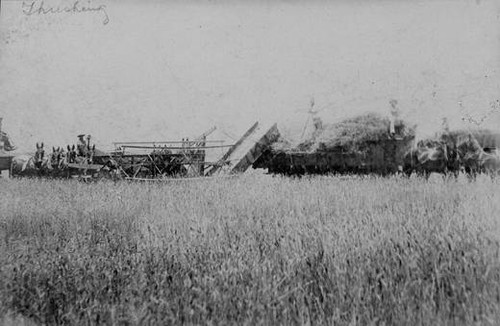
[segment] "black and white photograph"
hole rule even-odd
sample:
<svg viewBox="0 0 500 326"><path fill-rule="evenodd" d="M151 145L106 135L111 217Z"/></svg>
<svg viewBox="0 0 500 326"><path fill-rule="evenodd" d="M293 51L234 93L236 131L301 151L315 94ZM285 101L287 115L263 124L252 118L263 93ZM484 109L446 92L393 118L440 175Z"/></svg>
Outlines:
<svg viewBox="0 0 500 326"><path fill-rule="evenodd" d="M478 325L500 325L500 1L491 0L0 0L0 325Z"/></svg>

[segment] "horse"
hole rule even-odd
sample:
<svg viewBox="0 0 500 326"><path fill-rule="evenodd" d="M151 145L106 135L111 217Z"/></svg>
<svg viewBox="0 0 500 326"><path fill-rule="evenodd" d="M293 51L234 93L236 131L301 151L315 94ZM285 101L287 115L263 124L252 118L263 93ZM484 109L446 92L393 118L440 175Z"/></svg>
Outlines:
<svg viewBox="0 0 500 326"><path fill-rule="evenodd" d="M80 148L77 147L73 144L71 147L67 144L67 150L68 150L65 161L65 166L68 167L68 164L80 164L84 165L93 163L93 159L95 152L95 144L91 147L87 145L86 149L83 153L83 155L79 155L82 153ZM81 171L80 175L87 175L87 170L86 168ZM68 171L67 177L70 176Z"/></svg>
<svg viewBox="0 0 500 326"><path fill-rule="evenodd" d="M431 173L441 173L445 175L449 172L449 159L448 148L446 144L442 142L433 140L422 140L418 142L416 147L409 150L404 157L403 172L405 172L408 176L415 172L419 175L423 176L428 179Z"/></svg>
<svg viewBox="0 0 500 326"><path fill-rule="evenodd" d="M459 164L461 169L471 178L476 179L477 174L481 172L481 161L484 157L484 151L477 140L470 134L465 135L461 135L457 136L457 143L456 143L459 160Z"/></svg>
<svg viewBox="0 0 500 326"><path fill-rule="evenodd" d="M458 152L456 136L448 133L441 135L440 141L444 148L446 160L446 165L447 173L451 173L457 178L459 174L460 170L460 163L459 152Z"/></svg>
<svg viewBox="0 0 500 326"><path fill-rule="evenodd" d="M91 146L93 147L88 146L87 150L83 152L83 155L80 155L80 150L74 146L73 144L71 148L68 144L67 146L67 150L68 150L66 157L67 157L66 162L68 163L87 164L91 164L93 163L93 159L95 152L95 145Z"/></svg>
<svg viewBox="0 0 500 326"><path fill-rule="evenodd" d="M457 136L457 149L459 156L460 166L469 177L471 179L475 179L479 173L484 173L494 177L500 174L500 154L496 148L488 152L483 149L476 138L471 134Z"/></svg>
<svg viewBox="0 0 500 326"><path fill-rule="evenodd" d="M77 152L74 144L71 148L70 145L67 145L66 163L66 164L70 163L74 163L76 162Z"/></svg>
<svg viewBox="0 0 500 326"><path fill-rule="evenodd" d="M495 150L494 152L488 153L484 151L481 153L480 158L480 171L490 175L492 178L497 176L500 175L500 154L498 150Z"/></svg>
<svg viewBox="0 0 500 326"><path fill-rule="evenodd" d="M67 168L67 156L63 148L57 147L58 148L53 147L52 149L52 153L48 155L48 161L50 165L50 167L48 167L48 171L53 177L61 176L63 173Z"/></svg>
<svg viewBox="0 0 500 326"><path fill-rule="evenodd" d="M48 159L45 155L45 151L43 141L40 145L36 142L36 151L34 155L22 155L16 156L12 159L11 168L11 176L41 176L45 170L49 169Z"/></svg>

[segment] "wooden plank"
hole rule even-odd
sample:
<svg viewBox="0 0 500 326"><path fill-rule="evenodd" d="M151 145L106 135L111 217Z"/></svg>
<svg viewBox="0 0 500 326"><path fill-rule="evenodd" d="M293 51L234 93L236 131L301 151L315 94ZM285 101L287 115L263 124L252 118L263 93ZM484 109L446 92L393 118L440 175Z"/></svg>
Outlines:
<svg viewBox="0 0 500 326"><path fill-rule="evenodd" d="M208 142L207 141L203 139L205 138L211 134L216 130L216 126L214 126L212 127L201 135L195 138L195 141L199 141L203 140L204 142Z"/></svg>
<svg viewBox="0 0 500 326"><path fill-rule="evenodd" d="M99 170L103 168L104 166L105 165L93 164L84 164L72 163L68 163L67 166L68 168L72 168L84 170L84 169L91 170Z"/></svg>
<svg viewBox="0 0 500 326"><path fill-rule="evenodd" d="M154 146L149 146L129 145L123 145L120 147L124 148L145 149L151 149L162 150L166 149L171 150L169 149L184 150L206 149L219 148L223 148L232 147L235 145L228 145L206 146L191 146L187 147L171 146L160 146L162 147ZM201 142L197 140L194 141L189 141L189 143L197 142Z"/></svg>
<svg viewBox="0 0 500 326"><path fill-rule="evenodd" d="M212 180L227 179L236 177L238 175L225 175L223 176L216 176L208 177L204 176L200 177L175 177L153 178L142 178L126 177L123 179L131 181L148 182L175 182L203 180Z"/></svg>
<svg viewBox="0 0 500 326"><path fill-rule="evenodd" d="M143 144L148 145L152 145L156 144L158 148L159 147L161 146L158 144L185 144L190 143L198 140L194 139L196 140L180 141L140 141L120 142L113 142L113 145L125 145L129 144L134 145L138 145ZM223 143L226 141L224 140L207 140L204 142L209 143Z"/></svg>
<svg viewBox="0 0 500 326"><path fill-rule="evenodd" d="M128 152L130 153L125 153L113 154L116 156L112 157L114 160L118 160L121 158L148 158L148 155L149 157L151 153L150 152L146 153L132 153ZM174 153L162 154L161 152L157 152L156 155L167 155L170 157L182 157L184 156L180 153Z"/></svg>
<svg viewBox="0 0 500 326"><path fill-rule="evenodd" d="M227 160L244 141L254 132L258 125L258 122L255 122L245 133L221 158L220 161L221 163L227 161ZM222 164L218 166L214 166L205 173L206 176L210 176L217 171L222 167Z"/></svg>

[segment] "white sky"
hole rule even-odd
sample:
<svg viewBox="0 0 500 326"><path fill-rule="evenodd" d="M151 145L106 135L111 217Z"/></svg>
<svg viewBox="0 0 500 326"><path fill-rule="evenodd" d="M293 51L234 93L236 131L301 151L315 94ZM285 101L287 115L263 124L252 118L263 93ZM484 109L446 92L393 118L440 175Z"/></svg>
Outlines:
<svg viewBox="0 0 500 326"><path fill-rule="evenodd" d="M256 121L279 123L280 129L289 136L297 135L305 123L311 97L326 123L358 113L372 111L389 114L389 99L397 99L405 118L418 123L422 134L440 127L442 117L448 117L452 127L468 127L460 120L465 114L479 119L491 111L490 102L500 99L500 2L493 0L420 1L372 0L346 1L262 1L258 2L200 1L149 1L123 2L102 0L89 2L95 7L105 3L110 22L103 26L103 12L36 15L27 16L23 13L20 1L2 1L0 19L0 116L4 117L3 127L22 150L31 150L37 141L57 146L75 142L78 133L90 133L101 147L109 148L114 140L155 140L194 137L214 125L219 126L217 138L229 135L239 136ZM490 114L483 126L500 129L500 114L498 110ZM69 6L75 1L64 0L56 2L46 1L47 6L59 3Z"/></svg>

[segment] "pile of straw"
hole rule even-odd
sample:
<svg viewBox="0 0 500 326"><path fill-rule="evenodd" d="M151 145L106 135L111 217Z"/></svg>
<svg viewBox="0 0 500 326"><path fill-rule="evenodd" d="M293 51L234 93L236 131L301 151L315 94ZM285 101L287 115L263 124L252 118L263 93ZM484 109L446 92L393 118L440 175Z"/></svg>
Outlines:
<svg viewBox="0 0 500 326"><path fill-rule="evenodd" d="M390 129L390 119L379 114L375 113L368 113L346 119L340 122L331 124L324 124L323 130L319 132L316 138L307 140L297 146L292 148L290 143L283 140L273 145L273 150L278 151L304 151L313 152L318 150L323 151L341 150L347 152L357 152L362 151L373 144L391 138ZM395 124L398 137L415 137L415 126L411 126L401 119L396 119Z"/></svg>
<svg viewBox="0 0 500 326"><path fill-rule="evenodd" d="M378 142L384 140L390 139L390 118L382 116L376 113L367 113L367 114L356 116L331 125L323 131L316 141L319 149L324 150L341 149L345 151L355 151L362 150L369 143ZM398 136L407 137L415 135L415 128L409 126L402 120L399 119L395 121L395 125L398 130Z"/></svg>

